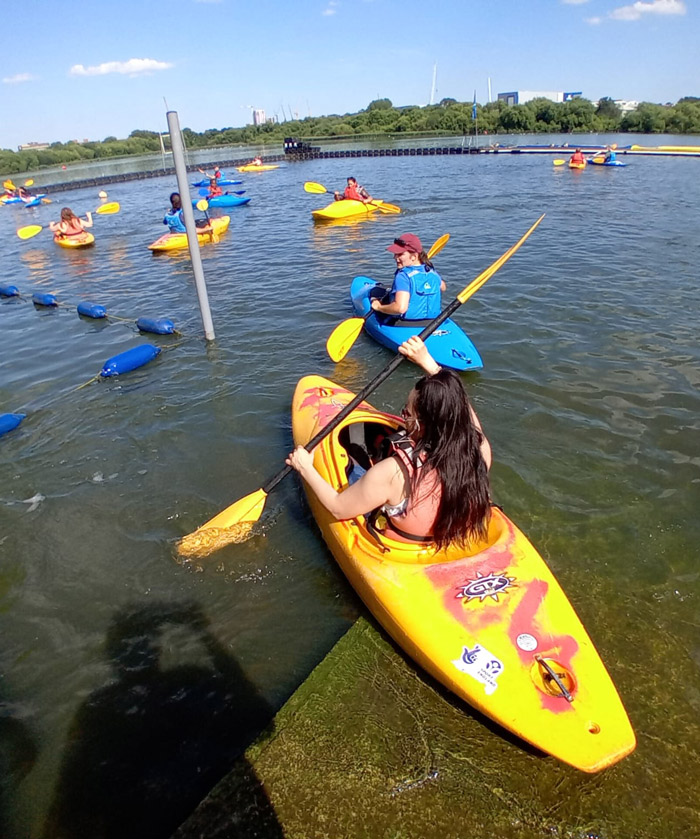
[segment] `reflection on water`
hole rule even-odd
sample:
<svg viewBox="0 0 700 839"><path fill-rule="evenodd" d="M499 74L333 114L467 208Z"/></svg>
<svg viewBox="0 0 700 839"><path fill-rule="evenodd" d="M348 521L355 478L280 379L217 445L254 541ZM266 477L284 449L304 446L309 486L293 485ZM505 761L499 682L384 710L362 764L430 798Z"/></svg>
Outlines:
<svg viewBox="0 0 700 839"><path fill-rule="evenodd" d="M700 488L697 311L697 225L700 191L694 160L635 158L620 172L558 172L548 157L503 155L353 159L352 173L376 195L390 196L406 213L327 225L313 224L303 182L341 183L347 161L327 160L292 163L244 183L252 202L232 211L229 233L201 251L217 339L205 343L187 251L156 259L146 246L159 237L174 178L112 185L109 198L121 202L121 213L95 220L96 246L87 252L58 249L46 233L21 242L12 208L0 208L4 274L28 300L35 290L54 291L71 306L85 298L124 318L171 316L184 339L144 338L130 324L91 324L66 307L47 313L20 300L0 300L0 411L28 410L23 426L0 439L0 594L2 698L36 747L32 769L2 790L8 839L40 838L49 810L56 825L118 806L115 798L94 788L85 803L77 798L76 769L109 747L130 682L104 658L104 634L114 624L146 627L149 667L140 670L144 714L159 695L169 708L178 681L214 685L221 700L234 661L262 705L275 710L338 638L361 606L334 564L313 523L295 477L289 477L269 496L257 537L196 564L180 566L171 560L175 542L279 471L292 444L289 405L298 377L317 372L359 391L392 357L362 333L343 363L332 365L324 346L335 325L351 315L348 292L352 277L361 273L390 283L395 266L385 246L408 229L430 244L447 231L453 236L435 261L452 297L547 211L544 221L516 256L455 314L484 357L484 371L463 377L494 449L492 484L495 498L547 558L592 636L622 695L638 736L639 748L606 778L607 793L621 815L619 835L643 836L636 823L662 817L676 828L680 818L663 789L683 790L690 801L700 776L700 667L682 651L696 649ZM126 376L76 391L108 358L145 341L169 348L156 361ZM418 372L405 362L370 399L378 408L398 411ZM519 788L520 811L543 812L529 768L520 781L507 760L496 771ZM155 721L154 764L103 763L103 779L126 770L158 773L162 730ZM185 606L179 620L153 604L196 602L211 625L195 631ZM166 666L160 656L172 631L178 656L195 649L203 662ZM71 193L66 202L80 209L98 205L95 188ZM208 633L225 652L228 670L217 671L207 647ZM82 726L110 720L92 752ZM194 752L202 748L193 712L185 719ZM586 795L585 785L571 784L571 814ZM9 751L25 766L23 739L10 739ZM508 805L492 795L488 772L479 777L495 808ZM687 812L685 830L700 833L697 814ZM569 777L558 767L552 771L551 790ZM457 743L454 760L470 759L465 746ZM564 818L560 832L574 832L576 821ZM41 495L40 505L20 503Z"/></svg>

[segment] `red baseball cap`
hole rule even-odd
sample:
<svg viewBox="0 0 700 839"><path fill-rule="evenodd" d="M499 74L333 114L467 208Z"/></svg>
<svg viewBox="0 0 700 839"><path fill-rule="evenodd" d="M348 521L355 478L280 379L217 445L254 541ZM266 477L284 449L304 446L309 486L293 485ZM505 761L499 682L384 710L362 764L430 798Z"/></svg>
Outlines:
<svg viewBox="0 0 700 839"><path fill-rule="evenodd" d="M417 254L421 253L423 249L421 241L416 235L408 233L409 234L404 234L400 237L395 239L393 244L386 248L387 250L397 255L406 252Z"/></svg>

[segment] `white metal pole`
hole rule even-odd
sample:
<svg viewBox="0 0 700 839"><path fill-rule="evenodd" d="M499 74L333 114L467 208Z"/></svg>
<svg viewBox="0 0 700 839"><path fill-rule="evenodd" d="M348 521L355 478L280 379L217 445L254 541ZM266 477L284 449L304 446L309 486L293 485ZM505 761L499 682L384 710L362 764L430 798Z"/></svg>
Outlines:
<svg viewBox="0 0 700 839"><path fill-rule="evenodd" d="M181 200L185 225L187 232L188 244L194 275L197 293L206 340L215 340L215 335L202 264L194 216L190 198L184 154L184 149L177 112L169 110L166 115L170 134L171 146Z"/></svg>

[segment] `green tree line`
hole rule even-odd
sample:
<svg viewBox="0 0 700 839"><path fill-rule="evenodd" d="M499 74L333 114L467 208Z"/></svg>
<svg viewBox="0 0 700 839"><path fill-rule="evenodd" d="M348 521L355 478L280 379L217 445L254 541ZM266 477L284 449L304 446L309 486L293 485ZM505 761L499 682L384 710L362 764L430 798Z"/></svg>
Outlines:
<svg viewBox="0 0 700 839"><path fill-rule="evenodd" d="M643 102L633 111L623 114L611 98L605 97L596 103L580 98L560 104L541 97L521 105L509 106L502 100L478 106L476 124L472 116L472 103L446 98L436 105L395 107L389 99L373 100L366 109L352 114L311 117L299 120L236 128L209 129L200 133L185 128L182 133L188 150L240 144L280 144L287 135L303 140L388 134L399 135L430 133L440 135L471 135L477 129L479 134L628 132L641 133L700 134L700 97L684 97L672 106ZM135 130L124 140L109 136L102 141L54 143L47 149L22 151L0 150L0 174L13 175L46 167L81 161L153 153L161 150L159 133L146 130Z"/></svg>

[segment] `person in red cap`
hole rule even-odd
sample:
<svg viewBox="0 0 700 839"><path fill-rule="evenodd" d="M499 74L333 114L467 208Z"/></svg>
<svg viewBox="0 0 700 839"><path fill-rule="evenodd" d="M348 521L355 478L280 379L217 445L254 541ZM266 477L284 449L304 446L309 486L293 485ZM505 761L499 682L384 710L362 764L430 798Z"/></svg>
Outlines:
<svg viewBox="0 0 700 839"><path fill-rule="evenodd" d="M365 203L369 203L373 201L372 197L363 186L359 186L355 177L351 176L347 178L347 186L342 194L337 191L334 194L335 200L356 200Z"/></svg>
<svg viewBox="0 0 700 839"><path fill-rule="evenodd" d="M370 292L372 310L378 313L404 320L415 320L432 319L441 313L441 293L447 286L429 261L419 238L415 234L407 233L396 239L387 249L395 258L397 268L392 286L388 293L380 286Z"/></svg>

